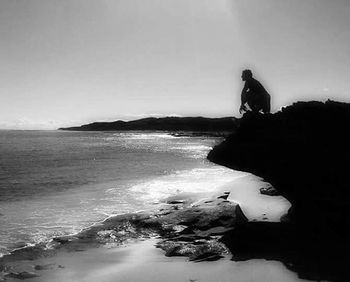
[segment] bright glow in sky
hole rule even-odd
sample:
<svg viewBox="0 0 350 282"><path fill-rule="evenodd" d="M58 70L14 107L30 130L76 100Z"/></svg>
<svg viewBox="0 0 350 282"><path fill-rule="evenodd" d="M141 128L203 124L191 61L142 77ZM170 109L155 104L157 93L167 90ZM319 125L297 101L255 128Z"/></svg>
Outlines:
<svg viewBox="0 0 350 282"><path fill-rule="evenodd" d="M296 100L333 99L350 102L350 31L350 1L346 0L132 0L69 0L65 1L43 0L0 0L0 128L51 128L80 124L98 120L132 119L153 115L209 116L213 117L238 115L242 82L239 77L243 68L251 68L256 78L262 82L271 94L273 111Z"/></svg>

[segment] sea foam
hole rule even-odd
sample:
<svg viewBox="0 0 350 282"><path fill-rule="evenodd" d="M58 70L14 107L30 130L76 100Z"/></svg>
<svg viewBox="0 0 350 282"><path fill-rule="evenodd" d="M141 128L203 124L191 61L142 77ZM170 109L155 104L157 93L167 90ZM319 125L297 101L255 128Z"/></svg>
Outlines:
<svg viewBox="0 0 350 282"><path fill-rule="evenodd" d="M177 195L175 194L189 192L194 193L215 192L218 188L235 180L236 179L246 175L246 173L235 171L222 167L217 167L210 166L203 168L195 168L190 170L178 171L172 174L155 178L146 182L135 185L129 191L140 197L144 201L159 201L170 196Z"/></svg>

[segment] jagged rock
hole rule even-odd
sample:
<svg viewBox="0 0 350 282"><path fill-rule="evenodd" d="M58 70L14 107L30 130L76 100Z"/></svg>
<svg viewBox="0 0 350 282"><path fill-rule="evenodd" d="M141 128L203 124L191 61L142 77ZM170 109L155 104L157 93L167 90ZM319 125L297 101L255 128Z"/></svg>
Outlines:
<svg viewBox="0 0 350 282"><path fill-rule="evenodd" d="M27 279L33 278L35 277L39 277L39 275L35 274L35 273L23 271L24 272L11 272L5 275L6 279L7 277L9 278L13 278L22 280Z"/></svg>
<svg viewBox="0 0 350 282"><path fill-rule="evenodd" d="M177 205L164 205L167 207L160 210L155 210L118 215L108 218L104 221L88 228L75 235L69 236L58 237L53 240L55 243L53 249L47 249L45 244L27 248L15 251L10 255L0 258L0 268L6 266L6 264L16 260L32 260L43 257L52 256L60 249L66 251L83 251L93 247L98 247L102 244L108 247L117 246L131 239L140 239L152 237L157 237L163 240L163 243L159 245L165 252L167 256L178 255L186 256L193 260L210 260L219 259L227 250L222 243L218 243L218 239L237 225L247 222L247 219L237 203L221 199L215 199L206 203L206 198L193 207L191 203L183 204L181 209L176 209ZM38 265L33 269L40 270L45 269L45 265ZM17 277L19 277L27 274L23 273Z"/></svg>
<svg viewBox="0 0 350 282"><path fill-rule="evenodd" d="M260 193L264 195L273 196L277 196L281 194L274 188L275 187L269 186L267 187L260 188Z"/></svg>
<svg viewBox="0 0 350 282"><path fill-rule="evenodd" d="M109 237L115 238L117 233L115 230L102 230L98 232L97 231L97 235L103 238L111 238Z"/></svg>
<svg viewBox="0 0 350 282"><path fill-rule="evenodd" d="M224 194L220 196L217 197L217 199L222 199L227 200L228 196L229 196L230 192L224 192Z"/></svg>
<svg viewBox="0 0 350 282"><path fill-rule="evenodd" d="M40 270L38 271L43 270L53 269L55 266L55 264L53 263L49 264L39 265L35 265L34 268L36 270Z"/></svg>
<svg viewBox="0 0 350 282"><path fill-rule="evenodd" d="M174 201L169 201L166 203L171 204L183 204L187 201L183 200L172 200Z"/></svg>
<svg viewBox="0 0 350 282"><path fill-rule="evenodd" d="M157 246L165 251L165 256L184 256L188 257L190 261L216 260L221 258L223 255L229 253L225 245L215 240L205 240L201 242L195 242L191 243L185 242L180 242L168 240L160 243Z"/></svg>

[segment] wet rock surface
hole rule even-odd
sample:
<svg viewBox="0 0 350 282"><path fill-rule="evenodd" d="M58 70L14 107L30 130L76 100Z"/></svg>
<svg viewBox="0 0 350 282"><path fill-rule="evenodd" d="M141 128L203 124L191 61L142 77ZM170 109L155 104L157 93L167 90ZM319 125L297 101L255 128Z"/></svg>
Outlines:
<svg viewBox="0 0 350 282"><path fill-rule="evenodd" d="M226 200L229 194L227 192L222 195L218 195L195 202L183 199L165 201L173 204L160 204L158 209L147 211L114 216L75 235L54 238L49 244L43 244L17 250L10 255L0 258L0 269L3 279L9 278L24 279L31 278L35 275L40 275L40 271L46 270L58 267L57 265L47 264L32 265L32 271L18 272L15 263L22 260L31 261L42 258L54 256L59 251L73 252L84 251L90 248L104 246L113 248L134 240L157 237L159 240L156 247L164 250L166 256L185 256L191 261L216 260L228 254L229 250L224 243L219 241L222 236L247 220L237 203Z"/></svg>
<svg viewBox="0 0 350 282"><path fill-rule="evenodd" d="M279 196L280 194L274 187L270 186L266 187L260 188L260 193L264 195L273 196Z"/></svg>
<svg viewBox="0 0 350 282"><path fill-rule="evenodd" d="M32 278L38 277L39 275L35 274L37 273L22 271L24 272L11 272L5 275L5 278L13 278L22 280Z"/></svg>
<svg viewBox="0 0 350 282"><path fill-rule="evenodd" d="M165 251L165 256L186 256L192 261L215 260L219 259L229 252L225 245L219 241L223 234L228 232L238 225L248 221L238 205L232 202L224 200L228 195L224 197L219 197L215 200L204 200L194 206L184 208L159 219L163 226L172 227L167 232L163 239L157 246Z"/></svg>

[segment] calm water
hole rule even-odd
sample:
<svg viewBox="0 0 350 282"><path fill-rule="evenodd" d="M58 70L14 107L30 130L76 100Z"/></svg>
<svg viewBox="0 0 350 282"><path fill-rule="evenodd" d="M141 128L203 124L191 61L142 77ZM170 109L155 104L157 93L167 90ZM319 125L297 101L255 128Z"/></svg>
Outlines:
<svg viewBox="0 0 350 282"><path fill-rule="evenodd" d="M110 215L149 208L155 202L164 197L184 191L210 191L235 179L239 173L211 163L206 160L207 152L220 140L216 138L198 137L174 137L166 133L152 132L127 132L97 132L31 131L0 131L0 253L4 254L16 248L43 241L47 241L54 236L74 233Z"/></svg>

